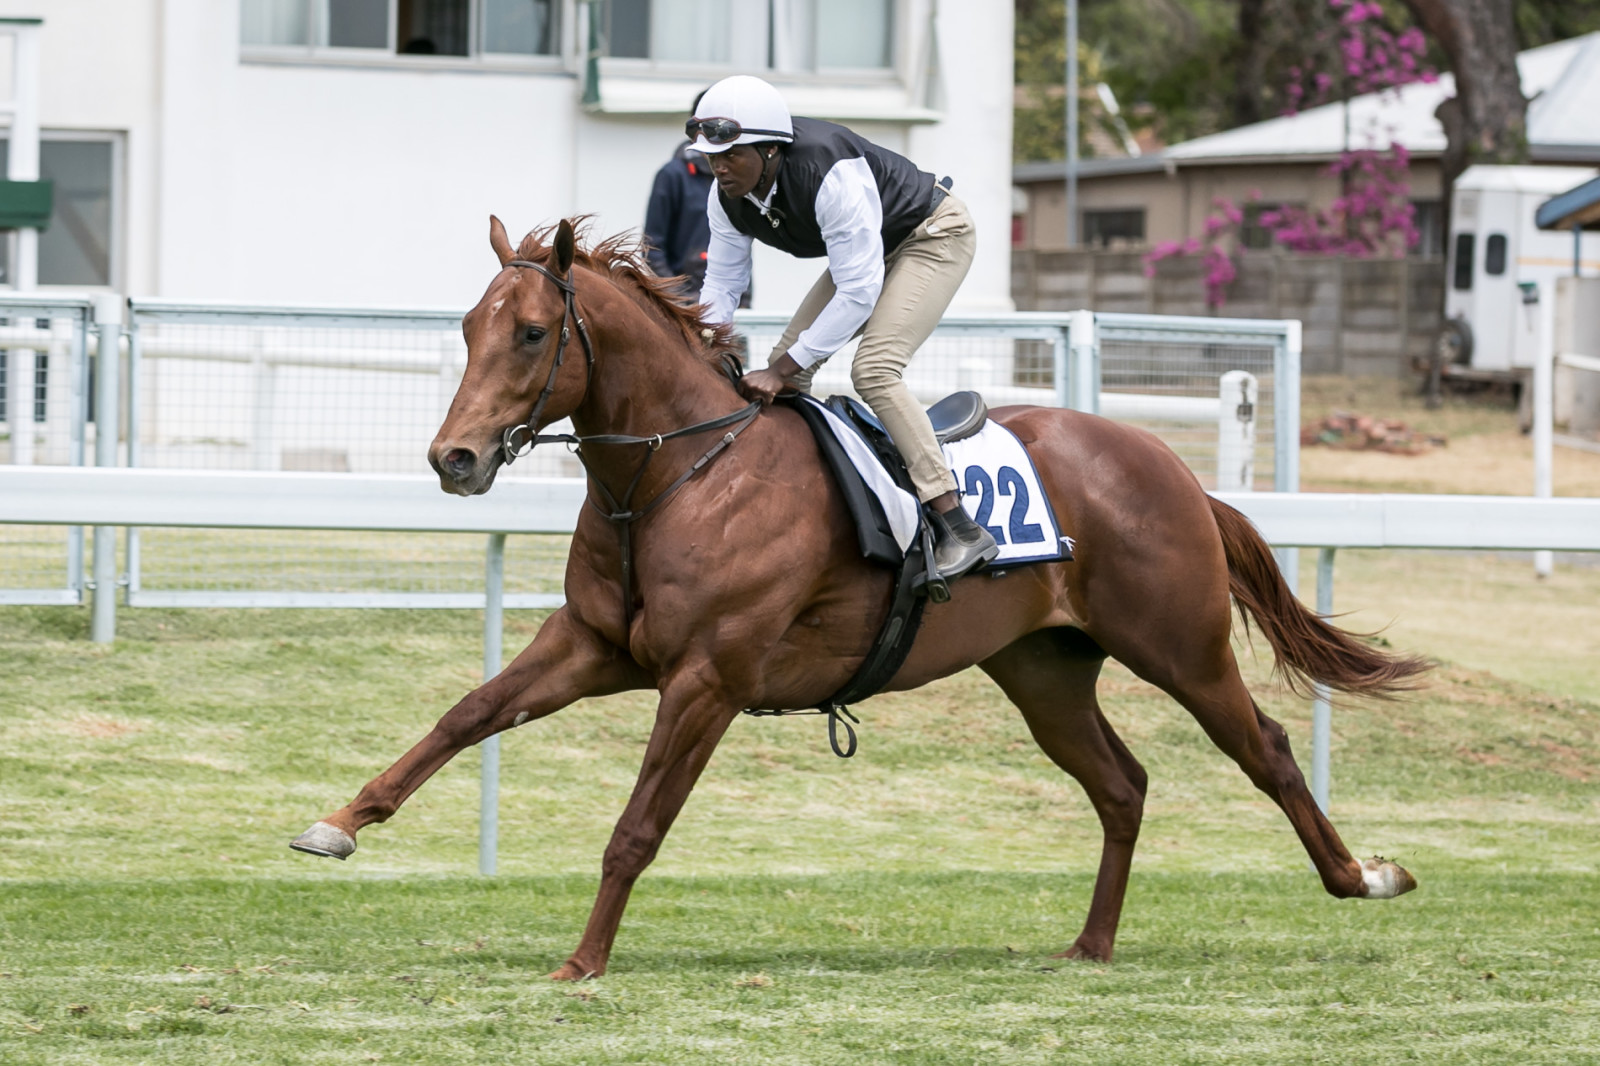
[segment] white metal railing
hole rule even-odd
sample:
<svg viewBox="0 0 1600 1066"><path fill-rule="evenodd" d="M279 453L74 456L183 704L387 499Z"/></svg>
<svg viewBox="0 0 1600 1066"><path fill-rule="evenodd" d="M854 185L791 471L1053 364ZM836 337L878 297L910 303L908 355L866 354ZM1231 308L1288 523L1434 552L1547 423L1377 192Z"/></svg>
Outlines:
<svg viewBox="0 0 1600 1066"><path fill-rule="evenodd" d="M488 533L484 593L458 605L485 608L485 677L497 671L504 599L500 585L506 533L571 533L585 492L569 479L508 481L486 496L463 499L439 493L436 479L406 475L385 477L292 473L165 471L112 468L0 468L0 523L96 526L95 641L114 640L115 583L100 539L119 525ZM1244 512L1274 546L1319 547L1317 612L1331 615L1334 558L1337 548L1600 551L1600 499L1473 496L1224 493L1217 496ZM1329 802L1331 703L1327 689L1319 687L1314 697L1312 792L1325 811Z"/></svg>
<svg viewBox="0 0 1600 1066"><path fill-rule="evenodd" d="M310 403L337 430L394 461L387 469L414 469L422 450L411 436L428 435L453 393L465 359L455 310L280 306L140 298L127 301L127 390L117 389L120 360L105 360L99 378L110 372L107 415L126 414L125 433L109 436L111 464L121 435L130 466L171 460L144 448L144 418L191 419L185 412L216 406L203 392L177 392L148 407L140 402L140 382L156 359L199 367L208 362L243 375L250 398L211 416L195 447L238 458L238 447L211 434L236 435L250 454L246 464L262 471L281 467L286 444L299 444ZM1273 486L1280 491L1298 487L1297 416L1284 417L1298 405L1298 323L1078 312L960 316L944 319L930 347L912 365L910 381L928 402L956 388L977 387L996 405L1019 402L1066 406L1165 426L1191 441L1209 436L1219 487L1249 486L1254 479L1256 425L1266 411L1271 423ZM0 344L47 346L67 374L51 363L52 436L69 440L68 462L84 464L92 428L86 425L89 356L122 316L105 309L97 320L88 297L0 295ZM137 526L129 530L125 583L129 605L319 605L455 606L472 592L325 592L314 587L271 590L272 578L252 570L248 590L144 587L141 538ZM1206 395L1178 395L1168 386L1141 392L1114 363L1106 378L1101 341L1114 346L1138 342L1158 361L1171 346L1200 346L1246 345L1249 352L1273 351L1265 376L1224 369L1226 361L1209 369ZM349 374L336 380L345 385L374 370L382 377L419 381L424 392L409 435L397 444L370 412L388 406L357 390L340 400L289 393L305 374ZM65 534L66 579L52 588L9 588L0 571L0 603L80 603L86 583L83 531L75 527ZM1037 341L1047 355L1038 386L1018 383L1015 341ZM558 449L519 464L501 484L537 473L577 473ZM747 337L782 331L788 317L740 311L735 322ZM848 352L825 366L817 381L824 391L849 391ZM180 584L212 563L203 555L182 557ZM70 317L71 329L41 328L31 319ZM11 375L13 396L27 391L21 370ZM537 594L518 594L512 600L526 606L543 600ZM409 589L405 575L392 583Z"/></svg>
<svg viewBox="0 0 1600 1066"><path fill-rule="evenodd" d="M465 361L458 312L137 299L129 300L129 465L215 462L267 471L281 468L290 445L313 464L330 463L358 471L413 469L454 391ZM976 387L995 405L1018 402L1065 406L1166 427L1215 455L1218 487L1250 487L1255 480L1256 428L1263 410L1275 411L1283 402L1282 380L1298 380L1296 323L1104 315L1082 312L947 317L907 376L917 396L928 403L957 388ZM195 573L231 573L236 556L268 546L238 543L213 559L205 553L176 554L132 528L128 535L126 586L129 606L457 606L467 591L336 591L320 586L304 565L280 580L269 570L252 571L244 588L193 587ZM1205 367L1210 376L1183 386L1209 389L1206 395L1178 395L1172 387L1144 392L1115 377L1102 389L1101 333L1121 343L1189 346L1238 344L1271 357L1251 363L1269 375L1264 382L1221 361ZM1293 422L1273 416L1273 485L1280 490L1297 487L1298 439ZM501 487L530 475L578 474L569 456L558 449L540 451L500 478ZM1015 344L1035 341L1048 353L1040 388L1018 383ZM741 311L735 323L747 338L782 332L788 317ZM816 382L820 391L850 392L848 351L824 366ZM380 380L406 379L406 402L373 403L356 381L375 391ZM143 385L157 361L196 368L168 375L161 391ZM204 374L238 392L221 397L201 387L174 389L174 381L199 381ZM383 580L410 589L417 577L383 570ZM518 606L542 602L535 594L517 594ZM158 560L171 578L165 581L146 560ZM311 373L324 387L305 391ZM340 407L331 394L348 396Z"/></svg>
<svg viewBox="0 0 1600 1066"><path fill-rule="evenodd" d="M382 532L573 533L585 487L577 479L530 479L497 483L492 493L464 498L444 494L434 476L0 466L0 524L369 530ZM1214 495L1245 513L1272 545L1321 548L1600 551L1600 498L1457 495L1227 492Z"/></svg>

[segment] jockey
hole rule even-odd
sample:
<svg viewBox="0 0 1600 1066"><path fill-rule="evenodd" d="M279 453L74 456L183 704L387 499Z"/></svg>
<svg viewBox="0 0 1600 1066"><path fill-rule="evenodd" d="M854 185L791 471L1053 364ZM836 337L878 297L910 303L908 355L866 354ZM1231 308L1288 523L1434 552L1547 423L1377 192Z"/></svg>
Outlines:
<svg viewBox="0 0 1600 1066"><path fill-rule="evenodd" d="M715 184L708 201L710 242L702 299L708 324L727 323L751 279L752 243L755 239L801 258L827 258L827 267L801 304L763 369L746 374L740 387L747 397L769 403L785 387L808 391L817 366L858 334L861 338L851 371L853 386L883 424L902 455L935 533L935 563L941 578L955 578L994 558L999 552L994 537L961 509L957 484L944 459L927 416L902 380L903 369L937 324L972 264L976 241L973 223L964 203L905 158L835 124L791 115L775 88L758 77L739 75L720 80L704 94L686 128L695 148L709 157Z"/></svg>

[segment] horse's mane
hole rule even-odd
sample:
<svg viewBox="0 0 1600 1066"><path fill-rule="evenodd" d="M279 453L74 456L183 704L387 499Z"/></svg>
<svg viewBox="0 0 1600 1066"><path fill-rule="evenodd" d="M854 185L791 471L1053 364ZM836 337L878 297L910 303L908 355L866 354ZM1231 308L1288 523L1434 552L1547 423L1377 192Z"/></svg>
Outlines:
<svg viewBox="0 0 1600 1066"><path fill-rule="evenodd" d="M672 284L675 279L656 276L647 264L639 238L627 232L590 244L588 240L590 216L579 216L571 220L577 238L573 264L601 273L635 288L649 306L654 307L680 332L689 348L722 373L730 362L737 372L742 372L741 343L730 322L712 326L701 321L703 306L686 301ZM553 224L530 231L516 250L519 258L546 265L555 253L551 241L558 225Z"/></svg>

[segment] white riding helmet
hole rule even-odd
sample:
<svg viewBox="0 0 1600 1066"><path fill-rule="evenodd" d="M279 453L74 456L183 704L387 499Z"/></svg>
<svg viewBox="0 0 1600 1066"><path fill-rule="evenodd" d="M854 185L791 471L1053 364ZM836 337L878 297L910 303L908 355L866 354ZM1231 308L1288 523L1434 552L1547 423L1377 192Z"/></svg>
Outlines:
<svg viewBox="0 0 1600 1066"><path fill-rule="evenodd" d="M769 142L792 142L794 138L792 119L787 106L775 88L763 79L748 75L736 75L725 78L711 86L702 97L690 123L694 149L706 153L720 153L735 145ZM700 120L713 121L719 119L732 121L718 132L695 126ZM730 136L735 128L738 136Z"/></svg>

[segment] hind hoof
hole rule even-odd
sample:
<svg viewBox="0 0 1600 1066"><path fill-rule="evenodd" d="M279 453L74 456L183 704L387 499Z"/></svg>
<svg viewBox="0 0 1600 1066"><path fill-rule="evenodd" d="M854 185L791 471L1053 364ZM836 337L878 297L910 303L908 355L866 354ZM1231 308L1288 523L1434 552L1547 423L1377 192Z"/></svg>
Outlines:
<svg viewBox="0 0 1600 1066"><path fill-rule="evenodd" d="M1363 898L1374 899L1390 899L1404 894L1417 888L1417 882L1413 875L1399 865L1380 856L1375 856L1362 862L1361 867L1364 889Z"/></svg>
<svg viewBox="0 0 1600 1066"><path fill-rule="evenodd" d="M605 971L584 968L581 964L569 960L559 968L548 975L548 979L552 981L571 982L587 981L599 977Z"/></svg>
<svg viewBox="0 0 1600 1066"><path fill-rule="evenodd" d="M292 849L309 854L343 860L356 851L356 840L340 829L326 822L319 821L289 844Z"/></svg>

